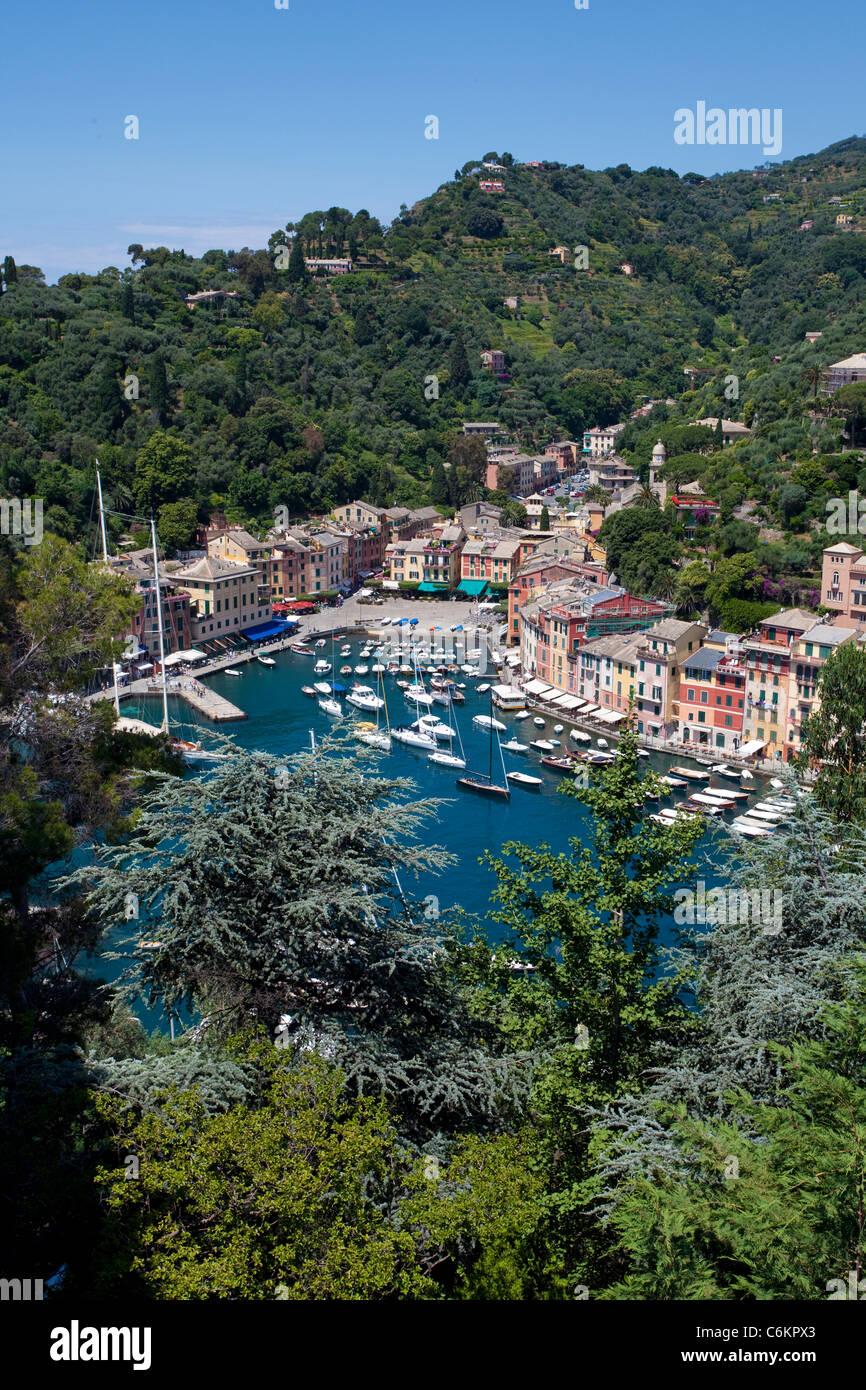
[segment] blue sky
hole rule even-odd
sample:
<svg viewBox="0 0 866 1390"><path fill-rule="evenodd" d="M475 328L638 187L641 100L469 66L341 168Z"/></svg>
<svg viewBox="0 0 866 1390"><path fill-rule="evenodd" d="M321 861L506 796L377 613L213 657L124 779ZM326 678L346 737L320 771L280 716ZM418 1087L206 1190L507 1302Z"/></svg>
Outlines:
<svg viewBox="0 0 866 1390"><path fill-rule="evenodd" d="M697 105L783 109L783 160L866 131L863 96L864 0L836 0L831 8L806 0L733 0L707 5L700 0L592 0L581 12L568 0L374 0L369 6L342 0L288 0L289 9L277 10L272 0L214 0L196 3L26 5L19 0L4 16L4 75L0 97L0 253L43 268L51 282L68 271L127 265L129 243L164 244L198 254L211 247L263 246L272 230L320 206L364 207L385 221L453 176L454 168L490 150L509 150L516 159L549 158L597 169L623 162L707 173L762 163L759 147L682 147L673 142L675 109ZM124 139L124 117L139 117L140 139ZM423 137L428 114L439 117L439 139Z"/></svg>

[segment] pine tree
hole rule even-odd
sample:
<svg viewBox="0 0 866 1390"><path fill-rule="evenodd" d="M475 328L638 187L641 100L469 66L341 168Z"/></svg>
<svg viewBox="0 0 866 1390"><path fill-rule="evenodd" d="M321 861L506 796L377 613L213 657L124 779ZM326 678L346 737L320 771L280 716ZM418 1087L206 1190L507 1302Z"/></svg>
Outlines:
<svg viewBox="0 0 866 1390"><path fill-rule="evenodd" d="M841 821L866 821L866 651L852 643L846 643L834 651L821 669L818 686L820 701L815 711L804 721L801 750L798 761L801 766L817 764L820 770L815 788L817 801Z"/></svg>
<svg viewBox="0 0 866 1390"><path fill-rule="evenodd" d="M462 335L458 333L453 340L449 356L449 384L455 396L461 400L471 381L471 371L468 357Z"/></svg>
<svg viewBox="0 0 866 1390"><path fill-rule="evenodd" d="M551 528L549 508L545 505L542 509L540 520L540 530L543 532L549 532Z"/></svg>
<svg viewBox="0 0 866 1390"><path fill-rule="evenodd" d="M162 779L144 796L134 832L126 845L104 845L93 865L75 872L69 883L90 884L89 903L104 926L122 921L127 894L135 893L142 911L129 937L125 991L177 1014L185 1007L203 1011L208 1033L216 1037L256 1023L272 1034L284 1023L283 1041L297 1056L314 1051L341 1066L353 1090L390 1095L409 1134L428 1134L503 1117L525 1082L526 1066L507 1063L492 1025L470 1017L449 971L442 927L403 895L399 877L446 865L452 856L416 840L418 831L435 813L437 803L413 798L412 783L375 772L375 759L338 737L277 767L272 759L228 746L214 774L203 780ZM143 932L161 944L143 954L137 946Z"/></svg>

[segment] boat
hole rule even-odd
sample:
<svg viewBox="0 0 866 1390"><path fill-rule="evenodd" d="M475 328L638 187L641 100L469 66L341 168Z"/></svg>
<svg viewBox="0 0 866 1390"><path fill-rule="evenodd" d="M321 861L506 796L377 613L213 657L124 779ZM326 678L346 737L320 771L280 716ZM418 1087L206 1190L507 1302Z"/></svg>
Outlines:
<svg viewBox="0 0 866 1390"><path fill-rule="evenodd" d="M356 675L363 676L369 673L369 667L364 664L360 664L354 667L354 671Z"/></svg>
<svg viewBox="0 0 866 1390"><path fill-rule="evenodd" d="M325 647L326 643L326 639L322 638L315 642L315 648L321 648Z"/></svg>
<svg viewBox="0 0 866 1390"><path fill-rule="evenodd" d="M531 742L530 746L538 751L545 753L551 753L559 750L559 745L555 741L544 739L539 739Z"/></svg>
<svg viewBox="0 0 866 1390"><path fill-rule="evenodd" d="M542 718L538 716L533 717L533 722L536 727L543 728L545 725L546 721Z"/></svg>
<svg viewBox="0 0 866 1390"><path fill-rule="evenodd" d="M502 727L492 716L493 703L491 698L490 705L491 713L488 717L489 739L488 773L471 773L467 776L456 779L456 785L464 789L478 794L510 801L511 792L506 779L504 760L497 730ZM503 778L501 783L494 783L492 773L492 754L494 733L499 751Z"/></svg>
<svg viewBox="0 0 866 1390"><path fill-rule="evenodd" d="M331 663L325 660L317 660L314 667L314 671L317 673L324 673L331 670Z"/></svg>
<svg viewBox="0 0 866 1390"><path fill-rule="evenodd" d="M240 670L231 666L223 668L223 674L234 677L241 677L244 673Z"/></svg>
<svg viewBox="0 0 866 1390"><path fill-rule="evenodd" d="M780 813L773 810L768 811L756 805L746 809L743 814L750 819L766 822L770 826L774 827L785 817Z"/></svg>
<svg viewBox="0 0 866 1390"><path fill-rule="evenodd" d="M704 789L708 795L714 795L722 797L726 799L737 800L748 799L750 793L746 791L723 788L717 788L709 786Z"/></svg>
<svg viewBox="0 0 866 1390"><path fill-rule="evenodd" d="M417 747L433 751L438 751L436 741L432 734L427 731L415 729L407 725L393 727L391 734L392 740L413 747Z"/></svg>
<svg viewBox="0 0 866 1390"><path fill-rule="evenodd" d="M442 750L438 750L429 754L428 761L432 763L448 767L463 769L466 767L466 760L458 755Z"/></svg>
<svg viewBox="0 0 866 1390"><path fill-rule="evenodd" d="M465 695L462 690L456 689L451 692L451 704L465 704Z"/></svg>
<svg viewBox="0 0 866 1390"><path fill-rule="evenodd" d="M347 703L356 708L368 711L375 711L382 707L383 701L370 687L356 684L349 692L346 697Z"/></svg>
<svg viewBox="0 0 866 1390"><path fill-rule="evenodd" d="M747 769L743 769L740 774L741 780L745 782L750 782L754 780L754 776L752 772Z"/></svg>
<svg viewBox="0 0 866 1390"><path fill-rule="evenodd" d="M599 748L603 749L607 749L609 745L607 740L599 736L596 741Z"/></svg>
<svg viewBox="0 0 866 1390"><path fill-rule="evenodd" d="M378 676L380 703L376 708L376 721L375 725L364 721L359 727L358 736L361 741L380 750L391 752L391 736L388 721L388 711L381 669ZM380 707L384 710L385 730L380 729L379 723L380 713Z"/></svg>
<svg viewBox="0 0 866 1390"><path fill-rule="evenodd" d="M710 773L674 765L669 770L678 777L687 779L689 781L708 781Z"/></svg>
<svg viewBox="0 0 866 1390"><path fill-rule="evenodd" d="M507 742L502 745L503 751L508 751L514 753L523 753L528 751L529 745L519 742L516 738L512 738Z"/></svg>
<svg viewBox="0 0 866 1390"><path fill-rule="evenodd" d="M352 669L350 665L344 665L339 668L339 673L344 676L352 675Z"/></svg>
<svg viewBox="0 0 866 1390"><path fill-rule="evenodd" d="M441 721L434 715L424 715L415 720L410 726L431 734L437 739L443 739L454 740L455 730Z"/></svg>
<svg viewBox="0 0 866 1390"><path fill-rule="evenodd" d="M591 736L588 734L580 730L572 728L569 732L569 737L581 743L587 743L591 742Z"/></svg>
<svg viewBox="0 0 866 1390"><path fill-rule="evenodd" d="M311 656L315 655L314 649L310 647L303 642L289 643L289 649L296 654Z"/></svg>
<svg viewBox="0 0 866 1390"><path fill-rule="evenodd" d="M540 761L542 765L558 772L565 773L572 772L576 769L574 760L564 755L556 756L552 754L547 754L542 756Z"/></svg>
<svg viewBox="0 0 866 1390"><path fill-rule="evenodd" d="M413 693L411 686L404 690L404 697L409 701L425 707L430 708L434 702L432 696L425 691Z"/></svg>
<svg viewBox="0 0 866 1390"><path fill-rule="evenodd" d="M346 645L341 648L340 656L347 657L351 655L351 645Z"/></svg>
<svg viewBox="0 0 866 1390"><path fill-rule="evenodd" d="M343 716L343 710L338 700L332 697L319 697L317 703L320 710L331 717L340 718Z"/></svg>
<svg viewBox="0 0 866 1390"><path fill-rule="evenodd" d="M480 684L477 688L479 694L483 694L488 692L491 688L490 683L483 683L485 684Z"/></svg>
<svg viewBox="0 0 866 1390"><path fill-rule="evenodd" d="M729 799L723 799L718 797L714 797L704 792L695 792L691 798L694 803L704 805L716 806L723 810L728 809L733 810L736 806L735 800Z"/></svg>
<svg viewBox="0 0 866 1390"><path fill-rule="evenodd" d="M645 750L638 748L636 751L636 756L640 759L647 759L650 757L650 753Z"/></svg>
<svg viewBox="0 0 866 1390"><path fill-rule="evenodd" d="M558 724L554 726L554 733L560 734L564 731L564 727L562 724Z"/></svg>
<svg viewBox="0 0 866 1390"><path fill-rule="evenodd" d="M750 821L735 821L732 824L732 828L742 835L748 838L762 838L766 837L771 833L769 829L756 824Z"/></svg>
<svg viewBox="0 0 866 1390"><path fill-rule="evenodd" d="M315 689L311 686L307 685L303 685L301 688L302 693L307 696L315 698L317 693Z"/></svg>
<svg viewBox="0 0 866 1390"><path fill-rule="evenodd" d="M516 712L514 716L515 720L521 720L526 719L531 717L531 711L524 709Z"/></svg>
<svg viewBox="0 0 866 1390"><path fill-rule="evenodd" d="M506 773L507 779L512 782L525 787L537 788L543 786L543 779L520 771L510 771Z"/></svg>
<svg viewBox="0 0 866 1390"><path fill-rule="evenodd" d="M697 755L693 755L695 761L704 766L708 767L712 767L712 759Z"/></svg>
<svg viewBox="0 0 866 1390"><path fill-rule="evenodd" d="M269 667L276 667L276 661L272 658L261 655L257 657L258 662L264 666Z"/></svg>
<svg viewBox="0 0 866 1390"><path fill-rule="evenodd" d="M473 723L482 728L490 727L498 732L506 731L506 725L496 719L491 715L480 714L473 717Z"/></svg>
<svg viewBox="0 0 866 1390"><path fill-rule="evenodd" d="M673 777L669 775L661 775L660 780L673 788L680 788L687 785L686 779L679 777Z"/></svg>
<svg viewBox="0 0 866 1390"><path fill-rule="evenodd" d="M711 801L706 801L702 804L695 801L694 798L689 798L683 804L684 808L701 814L712 815L722 815L724 808Z"/></svg>
<svg viewBox="0 0 866 1390"><path fill-rule="evenodd" d="M332 692L331 686L328 682L320 681L319 682L315 682L313 688L316 693L325 696L329 696Z"/></svg>
<svg viewBox="0 0 866 1390"><path fill-rule="evenodd" d="M609 764L615 762L617 756L609 752L590 750L576 754L577 758L581 761L590 765L596 765L600 766Z"/></svg>
<svg viewBox="0 0 866 1390"><path fill-rule="evenodd" d="M224 759L226 754L203 748L200 740L195 742L177 737L172 737L170 741L173 750L181 756L187 765L196 765L200 763L208 763Z"/></svg>

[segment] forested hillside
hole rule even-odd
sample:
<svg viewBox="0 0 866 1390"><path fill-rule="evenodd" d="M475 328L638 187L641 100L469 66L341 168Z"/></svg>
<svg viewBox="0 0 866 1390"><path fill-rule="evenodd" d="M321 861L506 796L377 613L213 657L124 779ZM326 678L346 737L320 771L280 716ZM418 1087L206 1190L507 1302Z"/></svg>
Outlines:
<svg viewBox="0 0 866 1390"><path fill-rule="evenodd" d="M661 425L720 413L753 426L752 437L708 484L724 487L726 512L750 497L783 527L832 491L855 484L859 468L839 455L860 419L830 418L817 393L819 367L866 347L866 140L853 138L789 163L710 178L655 168L639 173L624 165L598 172L552 163L534 169L502 154L505 173L487 175L476 160L385 229L366 212L332 207L274 232L267 249L211 250L199 259L165 248L130 247L132 268L66 275L48 287L38 269L5 259L0 300L0 454L5 492L45 498L46 528L77 541L91 512L94 457L99 457L114 506L136 514L160 513L161 531L181 540L217 504L239 519L265 521L277 505L298 517L359 495L384 504L463 500L481 488L477 459L454 440L464 419L498 419L527 448L622 418L647 398L677 398L630 428L622 447L643 465ZM817 451L832 460L793 510L782 494L792 467ZM351 256L356 269L345 277L309 278L302 256ZM506 352L507 380L481 369L478 353L488 347ZM190 293L233 290L238 297L184 303ZM503 181L505 193L481 191L482 177ZM565 264L549 253L556 245L569 248Z"/></svg>

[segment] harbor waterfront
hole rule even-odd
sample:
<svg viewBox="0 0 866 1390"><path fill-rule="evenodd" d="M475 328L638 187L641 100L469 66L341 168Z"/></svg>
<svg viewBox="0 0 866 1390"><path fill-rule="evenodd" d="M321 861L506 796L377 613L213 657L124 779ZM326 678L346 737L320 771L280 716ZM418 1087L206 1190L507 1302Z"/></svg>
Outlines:
<svg viewBox="0 0 866 1390"><path fill-rule="evenodd" d="M478 861L485 851L495 852L508 840L548 844L556 851L566 850L570 837L584 838L590 813L578 800L560 794L564 774L541 761L543 751L530 746L537 741L552 742L555 751L597 750L617 740L610 730L595 729L586 742L571 742L568 730L578 727L575 720L533 708L527 717L498 707L493 711L506 730L500 734L506 771L532 775L533 783L526 787L512 780L509 801L468 795L456 785L456 770L429 762L426 750L395 741L381 759L389 774L411 777L421 796L442 798L438 822L431 826L430 838L458 855L458 861L445 875L425 877L405 889L428 901L427 910L444 913L455 905L476 916L487 914L494 878ZM252 659L243 664L241 680L216 671L204 677L208 687L244 711L244 721L233 724L229 735L239 746L272 754L276 763L334 732L371 715L346 707L343 721L331 717L301 688L331 677L327 672L313 673L317 661L331 663L331 636L321 648L309 642L313 655L270 649L273 666ZM476 679L463 672L451 673L466 703L431 708L446 724L459 730L469 771L487 771L490 727L474 721L491 713L489 685L497 682L496 672L488 670ZM678 804L690 793L725 784L679 749L676 754L650 750L641 760L645 768L667 775L673 763L687 764L704 780L670 789L669 797L647 802L647 814ZM377 675L355 675L357 665L375 665L375 654L362 660L365 638L344 632L334 639L335 680L349 688L354 680L375 686ZM170 726L208 746L209 725L175 695L169 693ZM391 675L382 677L390 726L414 721L419 713ZM155 695L137 698L135 713L156 725L161 717L161 701ZM753 800L771 791L767 778L759 773L748 789ZM718 882L704 856L700 850L701 871L709 882ZM508 751L512 739L524 745L524 752ZM352 677L338 674L344 665L352 666ZM719 848L712 846L712 861L719 862ZM351 656L341 657L343 647L351 646ZM369 628L379 631L372 617Z"/></svg>

